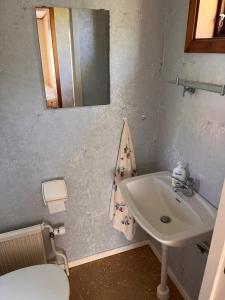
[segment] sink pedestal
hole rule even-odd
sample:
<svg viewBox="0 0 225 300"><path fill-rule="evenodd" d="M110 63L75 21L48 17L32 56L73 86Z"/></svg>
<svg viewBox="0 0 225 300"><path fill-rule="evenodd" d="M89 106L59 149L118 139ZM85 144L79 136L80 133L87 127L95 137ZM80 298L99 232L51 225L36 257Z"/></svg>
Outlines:
<svg viewBox="0 0 225 300"><path fill-rule="evenodd" d="M161 270L161 281L158 287L157 288L157 298L160 300L168 300L169 298L169 288L167 285L167 279L168 261L168 246L162 244L162 253Z"/></svg>

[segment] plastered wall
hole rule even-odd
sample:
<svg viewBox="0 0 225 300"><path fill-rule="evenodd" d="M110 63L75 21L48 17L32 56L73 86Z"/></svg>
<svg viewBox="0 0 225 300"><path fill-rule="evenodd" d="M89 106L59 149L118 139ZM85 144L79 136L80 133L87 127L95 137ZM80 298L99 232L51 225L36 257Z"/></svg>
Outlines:
<svg viewBox="0 0 225 300"><path fill-rule="evenodd" d="M99 0L67 1L30 1L20 0L14 1L0 0L0 147L0 232L37 223L43 220L49 221L53 224L65 223L67 232L65 236L57 238L58 244L66 249L70 261L128 244L123 236L112 228L108 218L108 211L113 177L122 126L122 117L128 117L133 137L139 174L155 170L155 155L157 112L159 102L160 84L160 74L162 62L163 36L163 27L158 25L164 19L164 0L123 0L103 1ZM110 57L111 105L51 110L46 110L45 105L37 31L35 18L34 7L43 5L103 9L110 9ZM48 209L44 207L41 194L41 182L44 180L64 176L68 187L69 200L66 204L67 211L56 215L49 215ZM139 230L134 241L146 238L146 234ZM147 115L145 120L140 119L142 114Z"/></svg>
<svg viewBox="0 0 225 300"><path fill-rule="evenodd" d="M160 110L158 157L157 162L160 169L166 168L172 170L178 160L183 160L188 166L191 176L195 177L199 183L199 192L217 208L225 175L225 103L224 98L217 94L202 91L198 91L191 97L187 92L183 98L183 89L167 83L170 80L174 80L178 74L182 78L186 79L220 84L224 84L225 80L225 54L198 54L184 53L184 47L188 10L188 1L168 0L167 17L165 23L165 36L164 59L163 70L162 75L163 85Z"/></svg>
<svg viewBox="0 0 225 300"><path fill-rule="evenodd" d="M56 241L66 249L70 260L73 260L128 244L124 237L113 229L108 219L108 212L113 170L115 165L123 117L128 117L133 137L139 174L160 170L171 169L180 158L188 164L191 175L200 181L199 192L217 207L225 171L225 105L224 98L217 95L199 91L193 96L186 95L182 97L182 88L165 83L178 75L187 79L221 83L225 83L225 56L217 54L183 54L188 8L188 1L180 0L161 1L157 0L140 0L106 1L102 0L58 1L12 1L0 0L0 175L0 228L1 232L43 221L50 221L54 224L65 223L67 234ZM86 107L57 110L45 110L38 40L33 7L37 5L47 5L102 9L110 9L110 62L111 104L107 106ZM195 245L184 248L170 250L170 266L187 291L192 300L197 299L206 260L199 252ZM40 184L42 180L64 176L68 186L69 196L66 212L51 216L42 204ZM139 229L135 241L146 238L145 234ZM145 120L140 119L142 114L147 115ZM168 13L164 19L164 10Z"/></svg>
<svg viewBox="0 0 225 300"><path fill-rule="evenodd" d="M184 47L189 1L183 0L171 0L167 2L167 14L165 22L165 28L164 61L162 74L163 86L161 97L158 138L159 136L159 142L157 152L157 170L163 170L167 169L172 170L175 166L178 160L184 161L188 166L191 176L197 179L199 187L199 192L217 208L220 197L223 182L225 178L225 103L224 98L219 95L202 91L197 91L195 95L191 96L187 93L183 98L183 89L167 83L167 81L175 79L177 75L185 79L222 84L225 84L225 54L184 54ZM199 251L195 245L181 249L170 249L170 266L175 273L190 296L192 300L197 299L205 266L206 258Z"/></svg>

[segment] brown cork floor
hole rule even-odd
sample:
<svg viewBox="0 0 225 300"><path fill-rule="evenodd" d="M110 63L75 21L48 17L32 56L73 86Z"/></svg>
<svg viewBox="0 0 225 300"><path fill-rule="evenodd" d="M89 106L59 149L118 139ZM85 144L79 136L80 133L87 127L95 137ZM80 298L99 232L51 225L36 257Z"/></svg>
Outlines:
<svg viewBox="0 0 225 300"><path fill-rule="evenodd" d="M143 247L125 252L76 267L72 268L70 274L70 280L71 296L70 300L152 300L156 299L156 289L160 279L160 270L161 266L158 260L148 246ZM169 278L169 284L171 295L170 300L179 300L183 299L174 285Z"/></svg>

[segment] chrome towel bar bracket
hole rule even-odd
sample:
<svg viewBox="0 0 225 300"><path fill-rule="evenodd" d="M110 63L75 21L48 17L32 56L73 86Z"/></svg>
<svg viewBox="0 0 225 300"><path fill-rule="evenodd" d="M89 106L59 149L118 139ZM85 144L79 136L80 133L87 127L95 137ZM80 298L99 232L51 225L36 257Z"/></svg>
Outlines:
<svg viewBox="0 0 225 300"><path fill-rule="evenodd" d="M211 92L221 94L219 95L224 96L225 94L225 85L221 85L203 82L193 81L182 79L177 76L176 80L172 81L168 81L168 83L176 84L178 86L184 86L183 95L184 96L187 91L191 95L195 93L197 89Z"/></svg>

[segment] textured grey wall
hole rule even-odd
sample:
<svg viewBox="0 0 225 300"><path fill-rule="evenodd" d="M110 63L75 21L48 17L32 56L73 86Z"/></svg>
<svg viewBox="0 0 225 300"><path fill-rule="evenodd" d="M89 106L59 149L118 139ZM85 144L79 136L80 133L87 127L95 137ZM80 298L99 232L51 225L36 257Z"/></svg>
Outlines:
<svg viewBox="0 0 225 300"><path fill-rule="evenodd" d="M130 122L139 169L141 173L157 170L172 169L179 158L189 163L190 173L200 181L200 193L217 206L222 183L225 176L225 126L224 122L225 108L224 98L205 92L198 92L193 96L182 97L182 89L165 83L161 94L161 72L163 41L163 23L165 4L163 0L140 0L106 1L102 0L58 1L14 1L0 0L0 88L0 192L0 232L46 220L54 224L65 222L67 234L59 239L59 243L67 250L70 260L79 258L127 244L123 236L113 229L108 219L108 209L112 179L112 174L115 164L122 124L122 117L127 116ZM102 8L110 10L110 48L111 106L105 106L64 109L54 111L44 110L44 93L42 83L38 43L33 6L46 4L65 7L90 8L97 9ZM163 81L175 79L177 74L188 79L225 83L225 56L212 54L183 54L188 6L188 0L169 0L167 10L164 56ZM193 300L197 298L205 263L205 259L194 246L181 249L171 249L170 265L181 281ZM65 175L70 197L66 212L51 216L43 205L41 197L40 184L42 180ZM146 238L145 234L139 230L135 240ZM159 119L157 115L160 98L162 98ZM148 118L143 122L140 117L143 112ZM158 148L155 147L159 136Z"/></svg>
<svg viewBox="0 0 225 300"><path fill-rule="evenodd" d="M128 244L122 235L113 229L108 219L108 211L112 180L112 172L115 166L122 124L122 117L128 117L132 131L138 167L141 173L155 170L156 111L159 103L161 61L163 45L163 26L157 26L163 24L164 0L129 0L37 1L18 0L14 1L0 0L0 137L0 232L43 221L50 221L54 224L64 222L68 233L59 239L59 243L66 249L70 260L76 259ZM110 9L110 31L111 47L110 51L111 105L94 107L71 108L56 110L45 110L40 58L34 10L35 5L49 5L65 7ZM42 201L41 192L41 180L64 176L68 186L69 199L66 212L50 216ZM136 236L136 240L146 238L141 230ZM140 120L143 112L148 118L144 121Z"/></svg>
<svg viewBox="0 0 225 300"><path fill-rule="evenodd" d="M224 98L219 95L202 91L197 91L195 95L191 96L187 94L182 98L183 91L182 88L178 88L174 85L166 84L166 81L175 79L177 74L183 78L193 80L224 84L225 80L225 74L224 70L225 62L225 54L189 54L184 53L184 43L185 39L188 9L188 1L182 0L173 0L169 1L168 14L166 25L164 57L163 74L164 85L160 110L158 161L158 165L162 169L166 168L173 169L179 158L188 164L191 175L198 179L200 183L200 187L199 192L209 200L209 201L217 207L225 174L225 103Z"/></svg>
<svg viewBox="0 0 225 300"><path fill-rule="evenodd" d="M175 79L177 74L183 78L222 84L225 83L225 54L184 54L184 46L188 9L188 1L184 0L169 0L167 10L167 17L165 25L165 40L164 55L163 78L164 81L160 111L158 157L157 156L158 170L173 169L176 163L180 159L189 164L189 168L191 175L199 180L200 184L199 192L217 207L222 186L225 176L225 104L224 97L211 93L199 91L193 96L187 94L182 98L183 89L164 82ZM171 249L171 266L189 293L192 299L197 299L198 294L205 265L205 260L194 246L182 249Z"/></svg>

